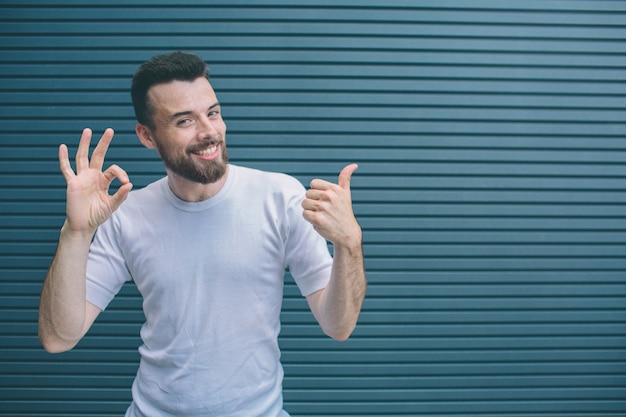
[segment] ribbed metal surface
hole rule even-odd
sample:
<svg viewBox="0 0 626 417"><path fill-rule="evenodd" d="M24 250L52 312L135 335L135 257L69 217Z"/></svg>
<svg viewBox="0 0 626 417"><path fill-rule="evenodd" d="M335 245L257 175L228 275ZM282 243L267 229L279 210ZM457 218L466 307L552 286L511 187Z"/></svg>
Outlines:
<svg viewBox="0 0 626 417"><path fill-rule="evenodd" d="M626 3L621 1L403 0L373 1L342 0L208 1L26 1L0 3L0 416L119 416L126 408L137 363L138 330L143 318L137 291L129 284L74 351L56 356L45 354L36 340L37 303L43 276L53 255L64 212L64 182L58 171L56 148L63 141L75 150L82 127L117 129L108 162L122 164L137 188L163 175L160 162L137 142L128 90L132 73L141 62L157 53L178 49L195 51L210 63L213 84L223 105L231 159L238 164L291 173L307 184L314 176L333 180L347 162L361 164L352 181L355 210L364 230L369 290L359 325L351 341L341 344L323 337L288 276L282 334L286 408L295 416L616 417L626 414Z"/></svg>

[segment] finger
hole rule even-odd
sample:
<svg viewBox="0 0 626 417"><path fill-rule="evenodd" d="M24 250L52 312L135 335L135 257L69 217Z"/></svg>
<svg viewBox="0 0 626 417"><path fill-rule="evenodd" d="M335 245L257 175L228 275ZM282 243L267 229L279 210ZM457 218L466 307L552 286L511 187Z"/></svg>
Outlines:
<svg viewBox="0 0 626 417"><path fill-rule="evenodd" d="M132 188L132 183L128 183L118 188L115 194L110 197L110 209L113 211L117 210L120 206L127 198Z"/></svg>
<svg viewBox="0 0 626 417"><path fill-rule="evenodd" d="M116 178L123 184L127 184L130 182L127 173L122 168L117 165L112 165L105 171L103 173L109 184Z"/></svg>
<svg viewBox="0 0 626 417"><path fill-rule="evenodd" d="M76 155L76 172L78 173L85 169L88 169L89 165L88 157L90 144L92 133L91 129L85 128L82 133L78 148Z"/></svg>
<svg viewBox="0 0 626 417"><path fill-rule="evenodd" d="M112 165L103 173L105 177L109 182L109 184L116 178L123 184L118 189L111 197L111 208L114 212L122 203L127 197L133 186L130 182L127 173L120 167L116 165Z"/></svg>
<svg viewBox="0 0 626 417"><path fill-rule="evenodd" d="M312 212L308 210L304 210L302 213L303 218L308 222L312 224L313 224L312 213Z"/></svg>
<svg viewBox="0 0 626 417"><path fill-rule="evenodd" d="M338 184L339 186L344 189L350 189L350 182L352 174L358 169L358 165L356 164L351 164L345 167L344 167L340 174L339 173Z"/></svg>
<svg viewBox="0 0 626 417"><path fill-rule="evenodd" d="M90 165L91 168L101 170L103 166L106 153L114 135L113 129L107 128L103 134L92 154Z"/></svg>
<svg viewBox="0 0 626 417"><path fill-rule="evenodd" d="M318 211L319 209L319 204L317 200L309 199L304 199L301 204L302 208L306 211Z"/></svg>
<svg viewBox="0 0 626 417"><path fill-rule="evenodd" d="M69 152L67 146L63 144L59 146L58 158L59 157L60 170L67 183L72 177L76 176L71 166L69 159Z"/></svg>
<svg viewBox="0 0 626 417"><path fill-rule="evenodd" d="M302 215L305 220L310 223L315 227L319 226L321 220L319 211L312 209L307 209L303 210Z"/></svg>
<svg viewBox="0 0 626 417"><path fill-rule="evenodd" d="M326 190L336 185L328 181L320 179L313 179L310 183L310 190Z"/></svg>
<svg viewBox="0 0 626 417"><path fill-rule="evenodd" d="M307 190L305 194L305 198L313 200L317 200L321 199L324 194L323 190L317 189L312 188L308 190Z"/></svg>

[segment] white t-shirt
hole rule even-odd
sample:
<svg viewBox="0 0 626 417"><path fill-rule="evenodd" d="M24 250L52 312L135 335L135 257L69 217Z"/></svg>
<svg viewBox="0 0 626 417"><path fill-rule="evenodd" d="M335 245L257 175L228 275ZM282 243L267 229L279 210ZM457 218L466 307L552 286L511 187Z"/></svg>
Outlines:
<svg viewBox="0 0 626 417"><path fill-rule="evenodd" d="M132 388L133 401L126 415L141 417L167 416L264 417L288 415L282 410L282 385L283 373L277 339L279 332L285 268L289 270L304 297L325 287L329 279L332 262L327 243L302 216L301 202L304 197L304 188L296 179L283 174L271 173L230 165L226 184L217 195L203 202L191 203L180 200L171 191L165 178L133 192L109 220L99 228L91 248L87 270L87 300L104 310L126 281L133 279L141 293L146 320L141 329L140 366Z"/></svg>

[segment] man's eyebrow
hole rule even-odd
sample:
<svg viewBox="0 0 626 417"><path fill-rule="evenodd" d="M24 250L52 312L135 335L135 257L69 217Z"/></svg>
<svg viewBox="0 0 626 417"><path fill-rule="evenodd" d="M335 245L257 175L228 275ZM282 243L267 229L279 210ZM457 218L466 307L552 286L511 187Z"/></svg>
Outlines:
<svg viewBox="0 0 626 417"><path fill-rule="evenodd" d="M170 118L170 120L172 120L182 116L188 115L192 113L191 111L182 111L180 112L174 113Z"/></svg>
<svg viewBox="0 0 626 417"><path fill-rule="evenodd" d="M192 111L188 110L184 111L183 111L175 113L170 117L170 120L176 119L176 118L187 115L192 114ZM210 110L220 106L220 104L221 103L217 102L209 106L208 110Z"/></svg>

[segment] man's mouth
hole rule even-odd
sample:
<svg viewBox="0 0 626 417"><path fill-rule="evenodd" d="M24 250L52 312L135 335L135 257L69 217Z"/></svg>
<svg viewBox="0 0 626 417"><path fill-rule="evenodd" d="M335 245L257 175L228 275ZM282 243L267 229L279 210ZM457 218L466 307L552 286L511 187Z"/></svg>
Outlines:
<svg viewBox="0 0 626 417"><path fill-rule="evenodd" d="M218 147L217 145L213 145L207 148L195 151L194 153L201 156L213 154L217 151Z"/></svg>
<svg viewBox="0 0 626 417"><path fill-rule="evenodd" d="M192 153L202 158L202 159L209 160L216 158L219 154L220 145L218 144L211 144L206 147L194 149Z"/></svg>

